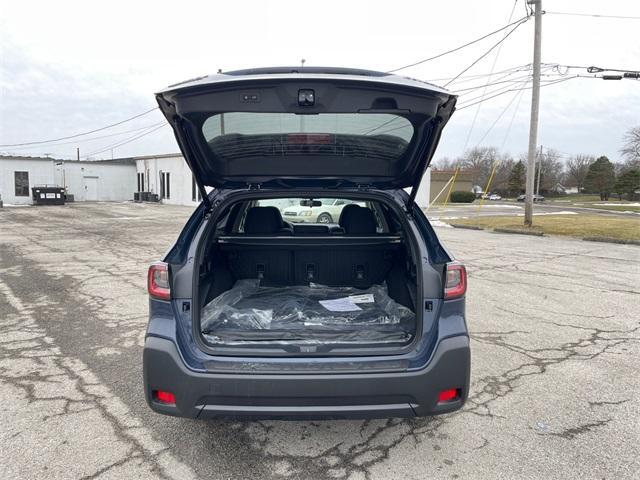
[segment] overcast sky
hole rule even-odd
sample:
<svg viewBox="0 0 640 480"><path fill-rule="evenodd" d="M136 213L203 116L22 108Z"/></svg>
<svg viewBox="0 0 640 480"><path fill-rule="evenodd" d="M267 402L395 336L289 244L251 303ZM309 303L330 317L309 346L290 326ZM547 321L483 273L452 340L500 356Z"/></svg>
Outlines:
<svg viewBox="0 0 640 480"><path fill-rule="evenodd" d="M0 0L0 144L20 143L62 137L112 124L154 107L153 93L169 84L218 71L264 66L297 65L303 57L308 65L357 67L385 71L443 52L507 24L514 5L514 0L383 1L290 1L179 2L85 1L25 2ZM640 122L640 81L579 78L542 88L539 144L570 154L587 153L618 159L624 131ZM547 14L543 18L543 62L582 66L594 65L609 68L640 69L640 20L610 19ZM482 145L502 147L516 156L527 149L530 90L520 96L514 91L483 103L472 130L475 106L457 111L446 128L436 157L455 157L484 138ZM75 157L75 147L81 147L81 158L139 134L164 119L157 110L138 119L93 135L127 134L61 145L42 145L25 149L0 147L0 151L34 155L48 154L65 158ZM507 38L496 60L495 50L464 75L489 73L495 61L495 72L532 62L533 20L528 21ZM428 80L455 76L502 37L500 33L477 45L400 72L407 76ZM640 1L544 0L543 6L546 11L640 16ZM175 152L179 150L168 126L113 150L114 157ZM525 15L524 0L517 0L512 21ZM482 84L483 80L459 85L459 89ZM92 158L111 158L110 149ZM459 104L479 93L461 96ZM570 72L586 74L583 69Z"/></svg>

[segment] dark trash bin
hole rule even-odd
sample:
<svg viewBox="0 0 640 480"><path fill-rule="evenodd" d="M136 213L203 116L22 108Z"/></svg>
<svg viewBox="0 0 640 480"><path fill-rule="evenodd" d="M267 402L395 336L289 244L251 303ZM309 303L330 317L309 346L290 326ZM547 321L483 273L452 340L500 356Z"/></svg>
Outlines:
<svg viewBox="0 0 640 480"><path fill-rule="evenodd" d="M32 187L32 198L35 205L64 205L65 201L65 190L63 187L43 185L45 186L36 186Z"/></svg>

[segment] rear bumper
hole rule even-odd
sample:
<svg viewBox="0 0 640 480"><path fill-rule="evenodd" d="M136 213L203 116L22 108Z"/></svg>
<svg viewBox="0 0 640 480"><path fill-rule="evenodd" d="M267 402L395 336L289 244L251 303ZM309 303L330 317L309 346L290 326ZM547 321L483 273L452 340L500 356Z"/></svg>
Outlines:
<svg viewBox="0 0 640 480"><path fill-rule="evenodd" d="M158 413L193 418L271 418L294 419L319 418L375 418L424 416L450 412L461 408L468 396L470 367L469 337L461 335L441 340L429 364L423 369L409 372L346 374L284 374L280 375L211 373L194 372L186 367L172 341L156 337L147 337L143 353L145 395L149 406ZM153 390L162 390L175 393L176 405L162 404L153 398ZM452 401L438 404L437 399L439 391L453 388L460 389L460 397Z"/></svg>

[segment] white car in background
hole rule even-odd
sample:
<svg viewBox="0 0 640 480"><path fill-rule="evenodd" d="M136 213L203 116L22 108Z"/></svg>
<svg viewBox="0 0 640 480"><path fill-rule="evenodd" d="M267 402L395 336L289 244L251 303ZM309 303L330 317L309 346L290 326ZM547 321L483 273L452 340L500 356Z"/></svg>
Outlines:
<svg viewBox="0 0 640 480"><path fill-rule="evenodd" d="M320 199L314 199L314 204L320 202L319 206L296 205L287 207L281 210L284 220L294 223L324 223L322 224L338 223L341 212L344 206L351 203L355 203L361 206L365 206L364 202L354 202L347 199L336 199L322 198Z"/></svg>
<svg viewBox="0 0 640 480"><path fill-rule="evenodd" d="M502 197L498 194L494 193L494 194L489 195L488 199L492 201L497 201L502 200Z"/></svg>

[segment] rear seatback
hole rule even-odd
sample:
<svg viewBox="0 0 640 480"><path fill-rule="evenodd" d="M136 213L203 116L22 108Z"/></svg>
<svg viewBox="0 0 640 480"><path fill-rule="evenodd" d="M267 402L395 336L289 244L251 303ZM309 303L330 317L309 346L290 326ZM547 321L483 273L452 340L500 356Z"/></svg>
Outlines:
<svg viewBox="0 0 640 480"><path fill-rule="evenodd" d="M393 264L394 257L400 248L400 237L380 235L376 233L375 217L370 209L349 204L340 219L340 224L346 233L337 237L330 234L327 227L320 225L316 232L306 231L295 238L265 238L251 243L252 235L239 235L226 238L220 246L222 251L226 253L229 268L236 279L257 278L263 280L265 284L284 285L303 285L311 282L333 286L350 285L364 287L383 282ZM271 230L252 225L250 230L272 233ZM323 242L323 236L328 237Z"/></svg>
<svg viewBox="0 0 640 480"><path fill-rule="evenodd" d="M231 241L220 244L220 249L226 256L229 268L236 279L257 278L263 280L265 284L282 285L303 285L312 282L333 286L350 285L363 287L382 283L393 265L393 259L401 247L397 241L386 243L375 242L367 245L366 240L354 245L336 243L332 245L307 244L302 241L295 245L290 241L283 243L274 238L263 245L247 245Z"/></svg>

